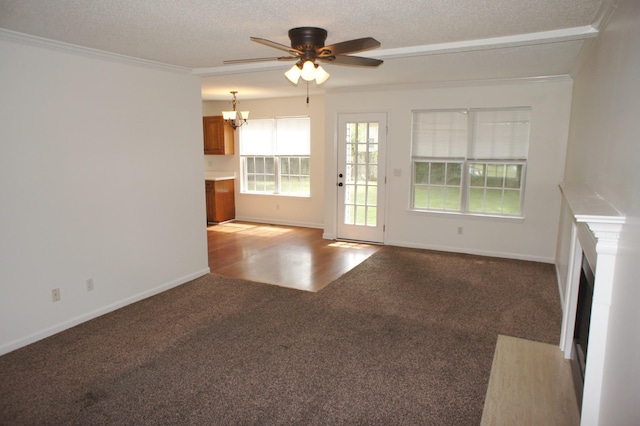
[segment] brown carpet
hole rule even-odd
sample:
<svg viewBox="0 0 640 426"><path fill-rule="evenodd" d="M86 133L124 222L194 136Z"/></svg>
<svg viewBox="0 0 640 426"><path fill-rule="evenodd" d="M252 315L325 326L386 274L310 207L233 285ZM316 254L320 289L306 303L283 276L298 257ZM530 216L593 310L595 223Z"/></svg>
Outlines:
<svg viewBox="0 0 640 426"><path fill-rule="evenodd" d="M317 294L210 275L119 310L0 357L0 425L155 425L159 424L228 425L296 424L313 425L479 425L498 333L557 345L562 320L553 265L386 246Z"/></svg>

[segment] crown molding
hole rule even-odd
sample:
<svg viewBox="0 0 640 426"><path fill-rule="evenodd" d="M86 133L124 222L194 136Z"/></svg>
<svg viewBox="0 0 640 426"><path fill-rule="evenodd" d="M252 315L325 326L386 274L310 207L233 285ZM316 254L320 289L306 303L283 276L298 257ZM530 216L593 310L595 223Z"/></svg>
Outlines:
<svg viewBox="0 0 640 426"><path fill-rule="evenodd" d="M382 85L374 85L351 87L342 87L325 90L325 93L329 95L334 94L355 93L360 92L383 91L415 90L418 89L433 89L457 87L490 86L498 86L518 84L532 84L562 82L572 82L573 80L570 75L553 75L551 76L523 77L515 78L490 79L468 80L442 81Z"/></svg>
<svg viewBox="0 0 640 426"><path fill-rule="evenodd" d="M491 38L434 44L393 49L379 50L361 55L374 57L382 59L404 58L408 57L423 56L447 53L468 52L472 51L497 49L563 42L587 39L597 37L598 33L597 29L590 25L585 26L533 33Z"/></svg>
<svg viewBox="0 0 640 426"><path fill-rule="evenodd" d="M619 0L603 0L600 5L591 26L599 31L603 31L610 19L613 14L617 8L617 4Z"/></svg>
<svg viewBox="0 0 640 426"><path fill-rule="evenodd" d="M82 56L95 58L132 65L183 74L189 74L193 71L190 68L175 66L147 60L80 46L26 34L12 31L0 28L0 41L7 41L24 44L77 55Z"/></svg>

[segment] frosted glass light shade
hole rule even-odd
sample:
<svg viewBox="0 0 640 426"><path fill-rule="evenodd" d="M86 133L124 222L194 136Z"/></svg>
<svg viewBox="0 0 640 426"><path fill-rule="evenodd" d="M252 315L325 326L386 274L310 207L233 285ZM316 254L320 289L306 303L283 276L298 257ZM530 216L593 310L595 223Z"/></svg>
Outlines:
<svg viewBox="0 0 640 426"><path fill-rule="evenodd" d="M294 84L298 84L299 79L301 75L301 71L297 64L295 65L294 65L286 72L285 73L286 78Z"/></svg>
<svg viewBox="0 0 640 426"><path fill-rule="evenodd" d="M320 65L318 65L315 70L315 75L316 85L317 83L319 85L323 83L329 78L330 74L323 69Z"/></svg>
<svg viewBox="0 0 640 426"><path fill-rule="evenodd" d="M239 118L243 120L247 120L249 115L249 111L240 111L239 113L240 117Z"/></svg>
<svg viewBox="0 0 640 426"><path fill-rule="evenodd" d="M311 61L305 61L302 68L301 73L301 77L306 81L311 81L315 79L316 71L315 64Z"/></svg>
<svg viewBox="0 0 640 426"><path fill-rule="evenodd" d="M236 111L222 111L224 121L225 120L235 120L236 116ZM247 114L248 116L248 111Z"/></svg>

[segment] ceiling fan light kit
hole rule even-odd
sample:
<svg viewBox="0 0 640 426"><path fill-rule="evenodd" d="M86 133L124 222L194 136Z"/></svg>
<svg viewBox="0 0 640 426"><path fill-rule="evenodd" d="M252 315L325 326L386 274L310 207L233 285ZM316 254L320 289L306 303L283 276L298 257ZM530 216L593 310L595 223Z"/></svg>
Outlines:
<svg viewBox="0 0 640 426"><path fill-rule="evenodd" d="M319 85L325 82L331 75L323 69L321 66L310 61L306 61L301 65L299 63L292 66L285 74L286 78L294 84L298 84L300 78L308 82L315 81Z"/></svg>
<svg viewBox="0 0 640 426"><path fill-rule="evenodd" d="M328 46L324 44L328 34L325 29L314 27L299 27L288 30L291 47L262 38L250 37L250 40L288 53L290 56L266 58L245 59L224 61L225 64L278 60L283 61L297 60L297 63L284 73L288 80L297 85L301 76L307 83L315 80L318 85L323 83L331 76L316 61L349 66L376 67L383 63L382 60L364 57L352 56L347 54L380 47L380 43L372 37L368 37L336 43Z"/></svg>

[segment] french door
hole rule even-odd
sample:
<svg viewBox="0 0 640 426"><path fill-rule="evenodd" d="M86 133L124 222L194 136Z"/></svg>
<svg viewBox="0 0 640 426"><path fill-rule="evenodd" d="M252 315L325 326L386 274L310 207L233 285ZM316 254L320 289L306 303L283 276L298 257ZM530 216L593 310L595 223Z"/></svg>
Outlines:
<svg viewBox="0 0 640 426"><path fill-rule="evenodd" d="M386 113L363 113L361 114L340 114L338 120L338 145L337 238L342 239L382 243L384 239L385 173L386 132Z"/></svg>

